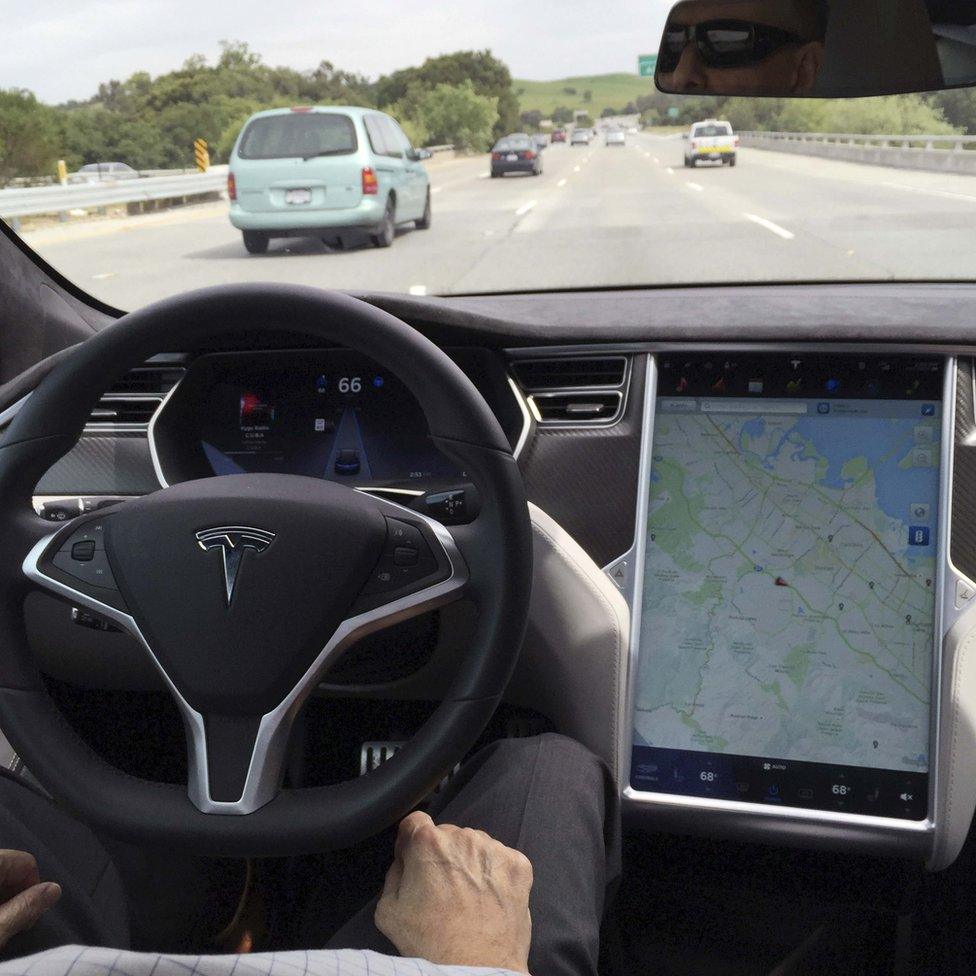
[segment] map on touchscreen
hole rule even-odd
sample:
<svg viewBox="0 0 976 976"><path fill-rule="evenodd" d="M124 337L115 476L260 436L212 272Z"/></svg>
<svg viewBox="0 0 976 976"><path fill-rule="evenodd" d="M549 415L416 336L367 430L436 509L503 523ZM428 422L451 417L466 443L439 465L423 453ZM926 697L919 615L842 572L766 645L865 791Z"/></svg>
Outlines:
<svg viewBox="0 0 976 976"><path fill-rule="evenodd" d="M654 433L642 608L640 664L635 696L634 745L917 772L927 771L936 577L941 404L902 400L788 400L659 398Z"/></svg>

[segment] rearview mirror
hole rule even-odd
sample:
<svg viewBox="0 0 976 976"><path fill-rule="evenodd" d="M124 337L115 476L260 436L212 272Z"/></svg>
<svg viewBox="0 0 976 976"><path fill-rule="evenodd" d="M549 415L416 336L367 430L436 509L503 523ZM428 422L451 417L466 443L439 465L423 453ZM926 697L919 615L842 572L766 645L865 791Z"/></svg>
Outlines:
<svg viewBox="0 0 976 976"><path fill-rule="evenodd" d="M429 150L421 148L416 148L409 151L409 158L414 161L423 161L431 158L432 154Z"/></svg>
<svg viewBox="0 0 976 976"><path fill-rule="evenodd" d="M655 78L660 91L673 94L734 95L769 97L860 97L964 87L976 84L976 10L970 0L682 0L671 9L660 45Z"/></svg>

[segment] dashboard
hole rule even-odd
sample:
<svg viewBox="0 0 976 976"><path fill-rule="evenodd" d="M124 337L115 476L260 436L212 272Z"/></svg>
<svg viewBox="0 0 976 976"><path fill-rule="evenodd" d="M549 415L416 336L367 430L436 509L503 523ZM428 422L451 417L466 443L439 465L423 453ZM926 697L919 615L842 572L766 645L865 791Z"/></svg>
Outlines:
<svg viewBox="0 0 976 976"><path fill-rule="evenodd" d="M947 863L969 806L969 710L960 665L972 630L976 569L976 419L972 361L976 340L934 346L910 331L908 307L867 286L858 290L867 319L879 308L905 333L898 344L865 343L854 323L849 336L815 325L808 307L802 341L783 342L781 325L734 326L748 341L710 341L675 295L661 300L674 314L675 327L629 321L611 331L594 322L585 342L570 340L574 329L537 314L533 296L484 300L510 317L504 326L477 312L478 298L434 302L378 297L378 303L432 334L485 395L516 452L530 501L564 528L583 554L629 609L629 629L619 653L606 645L588 661L558 646L561 633L554 618L533 621L512 692L605 757L618 776L628 818L656 829L881 851ZM357 353L292 344L271 350L253 338L224 348L175 353L164 361L180 375L143 424L92 421L79 446L48 473L36 493L53 517L184 480L243 471L277 471L311 475L418 504L447 522L472 518L477 502L466 476L431 444L422 411L397 379ZM429 664L442 659L414 647L390 691L359 677L353 683L371 695L422 699L438 687ZM575 317L607 305L623 316L647 296L579 296L561 307ZM585 602L574 581L549 594L540 576L540 602L562 607ZM36 628L62 644L79 633L44 620ZM781 290L765 289L761 297L771 311ZM841 307L839 288L823 309Z"/></svg>

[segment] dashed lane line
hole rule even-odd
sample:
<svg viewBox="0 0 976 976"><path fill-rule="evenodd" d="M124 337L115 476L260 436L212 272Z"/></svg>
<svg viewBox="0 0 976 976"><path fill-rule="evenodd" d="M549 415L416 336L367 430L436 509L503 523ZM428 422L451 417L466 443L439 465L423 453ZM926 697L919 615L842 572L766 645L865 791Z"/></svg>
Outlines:
<svg viewBox="0 0 976 976"><path fill-rule="evenodd" d="M760 216L754 214L743 212L743 217L761 226L785 240L794 240L795 234L776 224Z"/></svg>

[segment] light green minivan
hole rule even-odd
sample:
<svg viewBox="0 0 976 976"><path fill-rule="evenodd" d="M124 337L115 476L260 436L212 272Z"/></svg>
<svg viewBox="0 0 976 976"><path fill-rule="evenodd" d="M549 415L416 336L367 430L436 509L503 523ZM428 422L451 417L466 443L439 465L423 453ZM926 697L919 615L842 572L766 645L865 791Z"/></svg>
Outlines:
<svg viewBox="0 0 976 976"><path fill-rule="evenodd" d="M254 114L241 130L231 155L228 177L231 224L242 231L245 248L254 255L266 252L271 237L320 237L327 243L342 242L341 232L353 229L364 230L377 248L393 244L396 226L413 221L418 229L429 229L431 218L429 177L421 161L431 156L427 150L414 148L395 119L378 111L361 107L338 106L334 107L300 107L268 110Z"/></svg>

